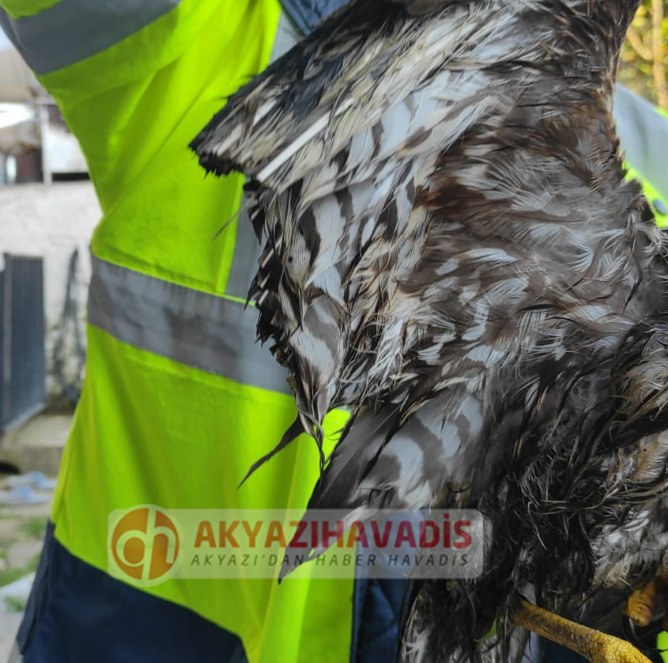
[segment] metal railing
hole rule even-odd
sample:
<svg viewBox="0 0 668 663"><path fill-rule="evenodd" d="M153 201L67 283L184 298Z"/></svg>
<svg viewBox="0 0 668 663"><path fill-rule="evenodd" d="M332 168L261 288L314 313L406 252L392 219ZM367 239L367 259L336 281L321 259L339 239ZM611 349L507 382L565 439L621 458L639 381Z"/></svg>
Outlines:
<svg viewBox="0 0 668 663"><path fill-rule="evenodd" d="M44 408L46 393L45 330L43 262L42 258L24 257L4 253L4 271L0 273L0 431L14 428Z"/></svg>

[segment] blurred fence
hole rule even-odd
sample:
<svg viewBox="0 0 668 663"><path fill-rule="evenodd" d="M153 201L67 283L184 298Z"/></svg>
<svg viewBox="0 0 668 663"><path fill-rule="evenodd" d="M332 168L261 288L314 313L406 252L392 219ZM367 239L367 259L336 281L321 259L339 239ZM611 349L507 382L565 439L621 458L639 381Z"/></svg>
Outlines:
<svg viewBox="0 0 668 663"><path fill-rule="evenodd" d="M29 418L43 408L46 398L45 328L44 303L43 263L41 258L23 257L4 254L5 269L0 274L0 431L13 428Z"/></svg>

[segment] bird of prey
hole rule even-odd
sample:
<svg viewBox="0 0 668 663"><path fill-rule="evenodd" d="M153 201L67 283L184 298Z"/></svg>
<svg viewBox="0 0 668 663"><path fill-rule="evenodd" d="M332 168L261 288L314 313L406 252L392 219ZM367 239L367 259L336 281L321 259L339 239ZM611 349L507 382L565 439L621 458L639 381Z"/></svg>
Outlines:
<svg viewBox="0 0 668 663"><path fill-rule="evenodd" d="M477 508L491 522L491 540L482 577L472 580L416 582L404 627L402 659L411 663L515 659L523 653L527 628L572 648L597 663L632 663L647 660L629 644L565 619L610 589L635 594L630 613L651 610L652 583L665 572L668 543L668 408L668 248L637 182L627 181L611 112L619 50L640 0L355 0L234 96L192 143L204 167L219 174L245 172L253 198L252 218L264 247L250 296L259 309L259 338L273 341L275 356L290 369L300 417L278 448L304 430L321 441L323 417L333 408L346 408L352 415L315 489L308 508L346 508L351 520L363 520L382 508ZM483 639L496 622L496 635Z"/></svg>

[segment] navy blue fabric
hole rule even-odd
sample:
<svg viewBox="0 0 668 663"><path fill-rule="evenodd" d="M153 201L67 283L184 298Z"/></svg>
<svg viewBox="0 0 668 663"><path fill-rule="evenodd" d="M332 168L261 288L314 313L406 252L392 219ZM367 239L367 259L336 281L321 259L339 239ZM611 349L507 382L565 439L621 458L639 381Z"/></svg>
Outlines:
<svg viewBox="0 0 668 663"><path fill-rule="evenodd" d="M18 645L26 663L164 663L244 663L246 659L241 642L238 637L180 606L157 598L114 579L70 554L54 537L54 527L49 525L44 548L24 619L18 634Z"/></svg>
<svg viewBox="0 0 668 663"><path fill-rule="evenodd" d="M304 34L309 34L321 20L347 3L350 0L280 0L283 7Z"/></svg>
<svg viewBox="0 0 668 663"><path fill-rule="evenodd" d="M247 663L240 639L185 608L157 598L114 579L70 554L55 538L53 525L49 524L36 577L17 640L26 663L172 663ZM351 663L390 663L395 661L398 647L398 620L406 583L395 580L359 579L355 587Z"/></svg>
<svg viewBox="0 0 668 663"><path fill-rule="evenodd" d="M587 659L548 640L542 640L543 652L542 663L588 663Z"/></svg>
<svg viewBox="0 0 668 663"><path fill-rule="evenodd" d="M393 663L397 658L399 639L399 617L407 586L406 581L393 579L370 579L358 578L355 583L351 663Z"/></svg>

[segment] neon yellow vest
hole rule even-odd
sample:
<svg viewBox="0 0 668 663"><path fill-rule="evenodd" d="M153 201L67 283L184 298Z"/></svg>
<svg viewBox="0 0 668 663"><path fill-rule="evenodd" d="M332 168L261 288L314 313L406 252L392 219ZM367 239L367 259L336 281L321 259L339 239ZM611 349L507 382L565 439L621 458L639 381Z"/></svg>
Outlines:
<svg viewBox="0 0 668 663"><path fill-rule="evenodd" d="M71 436L67 445L52 514L56 538L73 555L107 572L107 518L111 511L148 503L167 508L304 508L318 474L318 454L312 441L300 440L256 473L240 491L236 488L251 464L275 445L296 414L293 401L276 367L254 349L253 310L244 313L243 295L233 271L240 266L240 235L251 228L233 223L213 241L214 234L238 210L243 191L240 177L206 178L187 146L227 97L268 63L281 14L278 0L162 0L150 3L125 1L119 4L136 7L136 13L117 25L111 12L106 34L122 36L99 52L87 56L84 18L75 16L49 43L34 42L31 62L44 86L55 97L70 128L80 140L104 214L92 241L94 270L89 311L87 375ZM353 580L346 581L272 580L172 580L144 591L188 608L241 637L250 663L343 662L350 658ZM0 5L14 18L29 17L57 7L57 0L0 0ZM104 15L104 0L95 0L93 13ZM165 4L173 6L153 18L150 13ZM29 20L22 43L30 45ZM338 430L343 422L340 415L329 430ZM122 35L134 19L137 29Z"/></svg>
<svg viewBox="0 0 668 663"><path fill-rule="evenodd" d="M26 35L25 43L34 42L33 64L43 85L54 95L70 127L81 142L104 214L92 243L96 272L92 288L94 319L88 329L88 368L82 398L64 460L53 512L57 539L74 555L105 572L107 567L107 517L111 511L151 502L167 508L266 507L304 507L317 475L318 457L313 444L294 445L260 470L240 492L235 487L253 461L273 447L295 415L291 396L268 388L278 382L267 364L233 366L234 350L248 350L247 338L229 338L243 326L242 292L232 283L243 228L234 221L214 242L212 237L237 209L242 195L240 178L205 179L186 145L221 106L221 100L267 65L281 12L277 0L124 0L123 5L139 7L136 29L126 34L115 24L106 33L119 36L101 49L88 42L81 16L76 37L62 32L40 46L43 34ZM242 637L250 663L313 661L338 663L349 660L352 582L289 580L279 586L273 581L194 581L173 581L145 590L190 609ZM60 0L0 0L0 4L14 19L31 18L55 8ZM170 305L170 297L191 313L191 322L167 319L179 308ZM208 329L207 338L172 335L181 322L186 331ZM173 7L152 17L150 8L167 4ZM96 0L94 13L104 14L104 0ZM162 314L164 319L153 328L149 323ZM118 301L132 304L127 310L119 310Z"/></svg>

